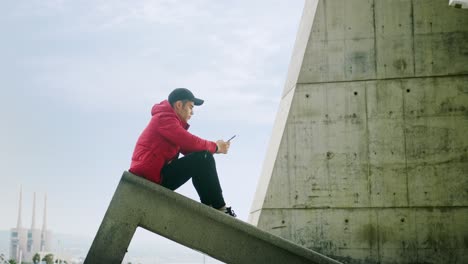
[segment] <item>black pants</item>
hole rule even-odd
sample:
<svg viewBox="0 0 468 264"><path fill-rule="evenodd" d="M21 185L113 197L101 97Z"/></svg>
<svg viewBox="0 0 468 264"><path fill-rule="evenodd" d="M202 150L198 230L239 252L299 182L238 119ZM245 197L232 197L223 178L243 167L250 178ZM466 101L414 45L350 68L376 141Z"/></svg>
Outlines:
<svg viewBox="0 0 468 264"><path fill-rule="evenodd" d="M171 190L175 190L192 178L192 182L203 204L209 205L217 209L225 206L224 197L223 199L222 191L218 177L215 161L213 155L207 151L202 151L189 154L179 159L174 160L163 167L162 172L163 179L161 185Z"/></svg>

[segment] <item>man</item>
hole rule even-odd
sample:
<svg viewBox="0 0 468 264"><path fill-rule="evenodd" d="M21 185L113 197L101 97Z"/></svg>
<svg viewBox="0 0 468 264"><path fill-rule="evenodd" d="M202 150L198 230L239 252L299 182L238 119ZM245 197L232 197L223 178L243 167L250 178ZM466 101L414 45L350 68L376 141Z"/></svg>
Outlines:
<svg viewBox="0 0 468 264"><path fill-rule="evenodd" d="M236 216L231 207L226 207L219 181L213 154L218 153L227 154L231 143L220 140L215 142L202 139L188 132L189 125L188 121L193 114L193 107L202 105L204 101L195 97L190 90L183 88L177 88L169 94L168 99L154 105L151 112L152 117L149 123L140 136L136 144L129 171L172 190L176 189L192 178L192 182L200 198L201 202L236 218ZM180 153L184 154L183 158L178 158Z"/></svg>

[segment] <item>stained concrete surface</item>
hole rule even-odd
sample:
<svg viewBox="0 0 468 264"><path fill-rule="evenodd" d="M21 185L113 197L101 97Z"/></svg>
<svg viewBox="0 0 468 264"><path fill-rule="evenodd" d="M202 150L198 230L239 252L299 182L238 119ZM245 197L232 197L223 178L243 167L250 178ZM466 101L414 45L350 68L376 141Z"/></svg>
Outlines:
<svg viewBox="0 0 468 264"><path fill-rule="evenodd" d="M446 0L315 0L306 3L283 95L249 221L267 231L332 256L346 263L468 263L468 11L449 7Z"/></svg>

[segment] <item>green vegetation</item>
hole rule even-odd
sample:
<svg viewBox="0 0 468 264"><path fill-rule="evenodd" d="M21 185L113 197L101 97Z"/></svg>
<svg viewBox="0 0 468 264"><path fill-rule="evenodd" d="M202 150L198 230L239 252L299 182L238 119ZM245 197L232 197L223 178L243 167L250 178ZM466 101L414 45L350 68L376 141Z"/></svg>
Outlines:
<svg viewBox="0 0 468 264"><path fill-rule="evenodd" d="M47 263L45 264L54 264L54 255L52 254L48 254L41 260L44 261Z"/></svg>
<svg viewBox="0 0 468 264"><path fill-rule="evenodd" d="M37 253L33 256L32 260L34 264L36 264L40 262L40 255Z"/></svg>

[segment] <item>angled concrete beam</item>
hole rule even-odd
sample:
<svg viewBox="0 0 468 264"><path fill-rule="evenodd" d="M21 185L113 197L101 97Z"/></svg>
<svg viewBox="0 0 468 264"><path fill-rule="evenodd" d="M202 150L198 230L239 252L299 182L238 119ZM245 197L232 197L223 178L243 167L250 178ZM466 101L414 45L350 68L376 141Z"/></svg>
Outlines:
<svg viewBox="0 0 468 264"><path fill-rule="evenodd" d="M86 264L99 263L122 263L125 254L137 227L141 227L191 248L205 253L219 260L229 263L310 263L325 264L338 262L320 254L273 235L183 196L128 172L124 172L85 261Z"/></svg>

